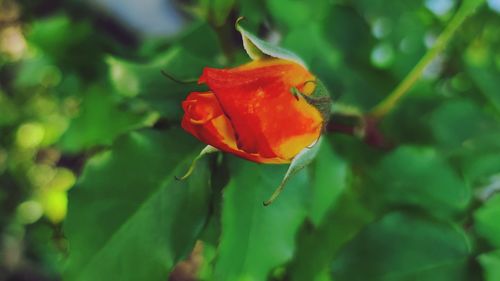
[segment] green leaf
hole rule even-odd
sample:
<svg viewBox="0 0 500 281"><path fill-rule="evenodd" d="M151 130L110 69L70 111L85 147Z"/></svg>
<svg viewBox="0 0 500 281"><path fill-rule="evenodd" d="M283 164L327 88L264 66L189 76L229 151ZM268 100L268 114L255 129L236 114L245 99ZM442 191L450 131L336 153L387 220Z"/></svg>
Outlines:
<svg viewBox="0 0 500 281"><path fill-rule="evenodd" d="M102 59L103 53L102 47L105 37L102 37L100 33L95 31L89 22L76 20L60 13L60 15L45 18L40 20L34 21L27 35L28 42L59 67L63 73L74 71L78 72L81 77L88 78L98 78L102 73L104 69L104 63Z"/></svg>
<svg viewBox="0 0 500 281"><path fill-rule="evenodd" d="M153 108L157 110L165 117L169 119L178 119L182 114L181 101L192 91L202 89L194 83L192 85L180 84L170 80L161 74L162 69L180 80L190 79L195 79L201 74L203 67L210 65L210 62L195 56L180 47L171 47L169 51L150 62L144 63L131 62L116 58L110 57L107 60L110 70L111 79L118 92L126 96L136 96L148 102Z"/></svg>
<svg viewBox="0 0 500 281"><path fill-rule="evenodd" d="M213 15L214 19L216 25L219 26L223 25L226 21L228 16L236 1L234 0L212 0L211 2L210 0L211 6L211 11Z"/></svg>
<svg viewBox="0 0 500 281"><path fill-rule="evenodd" d="M313 181L311 193L310 216L311 221L317 226L322 222L328 211L331 207L335 205L340 195L346 190L348 183L348 179L350 175L350 171L348 165L345 160L341 158L334 152L329 143L325 141L321 145L319 152L314 162L311 166L313 173Z"/></svg>
<svg viewBox="0 0 500 281"><path fill-rule="evenodd" d="M324 81L335 96L342 94L340 102L362 108L367 110L379 101L381 96L386 95L397 81L391 76L371 66L368 60L373 46L373 38L370 32L370 27L366 19L361 16L369 7L360 10L347 5L333 4L325 9L328 13L325 19L315 24L303 25L299 28L294 29L285 39L286 46L298 51L302 55L301 49L310 50L304 57L313 56L314 63L311 63L311 67L316 73ZM289 46L291 36L295 37L296 47ZM357 2L353 2L351 6L355 6ZM306 45L309 47L299 47L301 45ZM393 6L398 6L395 2Z"/></svg>
<svg viewBox="0 0 500 281"><path fill-rule="evenodd" d="M267 207L262 206L262 202L279 182L285 171L283 166L271 165L261 165L246 161L230 159L231 179L224 191L224 198L222 210L222 233L218 250L219 254L215 266L215 276L213 280L221 281L246 280L265 280L271 269L281 265L290 260L294 252L294 241L297 230L302 223L307 213L305 192L307 187L308 174L303 171L299 173L289 181L287 189L275 203Z"/></svg>
<svg viewBox="0 0 500 281"><path fill-rule="evenodd" d="M496 281L500 280L500 250L499 250L492 252L483 254L479 256L479 262L483 268L485 280L488 281Z"/></svg>
<svg viewBox="0 0 500 281"><path fill-rule="evenodd" d="M381 280L388 281L410 280L429 281L433 280L440 281L450 281L469 280L467 276L467 260L470 253L469 244L463 231L452 225L402 213L390 213L378 221L368 226L353 239L342 251L333 264L333 272L334 280L341 281L377 281Z"/></svg>
<svg viewBox="0 0 500 281"><path fill-rule="evenodd" d="M192 55L200 59L211 62L213 64L220 60L220 56L222 55L222 48L220 39L213 27L204 21L196 22L189 27L178 39L173 46L178 47ZM175 71L183 71L181 69L177 70ZM185 71L190 71L189 69L185 69ZM200 44L201 41L204 44Z"/></svg>
<svg viewBox="0 0 500 281"><path fill-rule="evenodd" d="M476 151L471 151L463 161L462 167L464 171L464 176L468 181L472 182L476 182L483 183L488 182L490 178L495 177L496 174L500 174L500 148L495 151L487 151L481 154Z"/></svg>
<svg viewBox="0 0 500 281"><path fill-rule="evenodd" d="M351 190L343 190L333 205L325 215L325 217L321 224L315 228L308 224L304 224L298 237L297 242L297 251L293 260L288 267L292 281L315 280L321 277L320 274L325 271L330 272L330 264L343 245L353 238L362 228L373 219L373 216L360 201ZM324 183L327 187L331 187L331 185ZM312 201L313 206L318 202Z"/></svg>
<svg viewBox="0 0 500 281"><path fill-rule="evenodd" d="M404 205L414 206L426 209L430 212L437 214L443 214L447 215L455 213L464 209L470 203L471 193L469 187L462 181L445 161L441 157L436 151L430 148L406 146L402 146L383 158L378 166L373 169L370 174L374 184L373 193L388 204L393 206Z"/></svg>
<svg viewBox="0 0 500 281"><path fill-rule="evenodd" d="M239 18L236 24L236 29L241 33L244 47L247 53L251 59L256 60L262 59L267 57L271 57L278 58L295 62L304 66L306 66L302 59L292 52L272 44L261 39L251 33L244 28L243 28L241 24L242 18Z"/></svg>
<svg viewBox="0 0 500 281"><path fill-rule="evenodd" d="M3 112L0 116L0 127L6 126L11 124L15 122L17 118L19 113L18 114L17 109L12 101L5 95L3 91L0 90L0 112Z"/></svg>
<svg viewBox="0 0 500 281"><path fill-rule="evenodd" d="M165 133L149 131L131 133L118 139L111 150L93 157L87 164L77 185L70 193L69 202L69 212L64 228L69 241L70 253L64 280L120 280L124 281L165 280L170 270L179 260L187 255L194 244L207 219L209 195L209 172L201 159L191 178L185 181L177 181L173 177L183 172L191 160L196 156L192 150L195 143L192 138L178 131L169 131Z"/></svg>
<svg viewBox="0 0 500 281"><path fill-rule="evenodd" d="M500 247L500 226L499 222L500 214L500 195L497 194L486 202L485 205L480 208L474 213L475 223L475 227L480 236L484 238L492 245L496 247Z"/></svg>
<svg viewBox="0 0 500 281"><path fill-rule="evenodd" d="M491 104L496 110L499 115L500 113L500 93L498 90L497 80L496 77L500 74L497 68L492 67L488 68L482 67L468 66L467 71L470 76L478 86L481 91Z"/></svg>
<svg viewBox="0 0 500 281"><path fill-rule="evenodd" d="M342 56L340 52L329 44L324 37L323 31L319 23L311 22L310 23L301 25L284 34L283 45L286 48L298 54L306 63L312 67L316 64L324 64L328 66L338 66L341 62ZM328 80L331 75L323 77Z"/></svg>
<svg viewBox="0 0 500 281"><path fill-rule="evenodd" d="M429 121L436 139L443 147L450 148L461 148L465 141L469 141L476 137L496 132L500 129L498 123L484 112L481 108L469 100L461 99L451 101L447 102L433 112Z"/></svg>
<svg viewBox="0 0 500 281"><path fill-rule="evenodd" d="M438 142L441 149L454 155L461 167L465 178L472 183L481 182L492 175L500 172L500 159L498 155L500 151L499 134L500 128L499 123L482 108L477 105L470 100L462 99L451 101L445 103L433 112L429 121L435 138Z"/></svg>
<svg viewBox="0 0 500 281"><path fill-rule="evenodd" d="M108 57L107 61L110 68L110 73L111 79L119 92L127 96L144 95L156 95L161 94L166 95L174 93L180 88L186 88L186 85L182 85L168 79L161 74L161 70L164 70L175 77L180 80L197 78L202 71L203 67L210 64L210 62L191 54L178 45L171 48L166 52L145 63L126 61L118 58ZM168 85L173 86L171 90Z"/></svg>
<svg viewBox="0 0 500 281"><path fill-rule="evenodd" d="M90 148L99 145L110 145L117 136L132 129L145 126L149 115L142 113L135 113L120 106L119 102L110 92L110 90L99 86L93 86L86 93L80 109L79 115L71 121L68 129L64 134L61 140L60 144L63 149L70 152L75 152Z"/></svg>
<svg viewBox="0 0 500 281"><path fill-rule="evenodd" d="M484 0L464 0L462 6L463 4L463 10L464 17L467 17L474 13L481 5L485 4L486 1Z"/></svg>
<svg viewBox="0 0 500 281"><path fill-rule="evenodd" d="M323 18L328 10L329 2L320 0L300 1L278 0L267 0L266 3L267 7L273 18L277 23L284 25L289 28L298 27Z"/></svg>
<svg viewBox="0 0 500 281"><path fill-rule="evenodd" d="M203 68L208 66L215 67L219 66L216 57L221 51L214 31L205 24L197 24L165 52L158 55L148 61L129 61L121 58L109 56L106 60L109 67L109 76L117 92L125 96L142 98L163 116L169 119L178 120L182 114L181 102L190 92L204 89L194 83L190 85L176 83L162 75L161 70L180 80L195 80L201 75Z"/></svg>

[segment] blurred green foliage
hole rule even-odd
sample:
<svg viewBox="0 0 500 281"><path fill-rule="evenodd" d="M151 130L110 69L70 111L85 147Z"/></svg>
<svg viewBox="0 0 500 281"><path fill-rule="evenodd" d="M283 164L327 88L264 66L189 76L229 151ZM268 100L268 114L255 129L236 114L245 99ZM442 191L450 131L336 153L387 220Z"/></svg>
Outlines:
<svg viewBox="0 0 500 281"><path fill-rule="evenodd" d="M500 280L500 75L500 4L494 0L405 0L401 1L367 0L352 1L338 0L224 0L174 1L176 12L186 19L185 27L172 37L147 38L123 21L84 1L4 0L0 2L0 280L228 280L232 281L289 280L299 281L414 280ZM353 112L365 114L382 101L432 48L461 6L465 21L446 44L445 51L434 56L413 87L378 125L380 133L389 145L379 148L353 135L328 132L316 159L309 167L292 178L280 198L268 208L262 205L286 173L286 166L258 165L229 155L215 154L202 159L190 179L180 182L173 177L182 174L203 145L180 129L181 103L188 93L202 87L177 83L162 76L161 69L180 79L196 79L205 67L230 67L249 61L233 23L243 15L245 27L261 38L295 52L328 87L335 101L335 116Z"/></svg>

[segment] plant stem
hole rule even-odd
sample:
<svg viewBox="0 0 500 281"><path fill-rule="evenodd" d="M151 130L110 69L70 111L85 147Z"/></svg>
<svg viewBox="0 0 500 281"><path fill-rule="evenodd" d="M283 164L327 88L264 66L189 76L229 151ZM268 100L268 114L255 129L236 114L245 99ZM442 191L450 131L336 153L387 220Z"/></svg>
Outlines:
<svg viewBox="0 0 500 281"><path fill-rule="evenodd" d="M372 109L369 115L374 117L376 119L380 119L389 113L396 106L398 102L413 86L418 80L427 66L435 59L438 54L444 50L455 33L469 15L473 14L477 7L485 1L478 0L466 0L462 2L461 6L447 25L442 33L440 34L435 43L408 74L405 78L388 96Z"/></svg>

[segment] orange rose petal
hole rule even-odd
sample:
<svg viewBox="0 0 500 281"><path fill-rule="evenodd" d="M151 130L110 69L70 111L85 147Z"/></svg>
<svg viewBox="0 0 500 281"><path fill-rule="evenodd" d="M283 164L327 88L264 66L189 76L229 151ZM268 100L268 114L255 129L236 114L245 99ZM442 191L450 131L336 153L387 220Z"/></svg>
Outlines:
<svg viewBox="0 0 500 281"><path fill-rule="evenodd" d="M257 61L232 69L219 69L205 68L203 74L200 78L201 83L205 82L215 94L225 113L230 119L237 137L238 148L250 153L257 153L266 158L292 159L302 149L312 143L319 137L323 121L319 111L311 105L307 103L303 97L295 98L290 91L293 86L302 91L307 90L311 92L313 90L304 88L315 83L304 83L315 78L305 69L297 63L276 59L262 61Z"/></svg>
<svg viewBox="0 0 500 281"><path fill-rule="evenodd" d="M224 151L234 154L238 156L255 162L266 163L288 163L288 160L275 157L263 157L257 153L253 154L238 149L234 135L234 131L230 121L224 114L215 95L210 92L192 92L182 104L185 114L181 124L183 128L203 142Z"/></svg>

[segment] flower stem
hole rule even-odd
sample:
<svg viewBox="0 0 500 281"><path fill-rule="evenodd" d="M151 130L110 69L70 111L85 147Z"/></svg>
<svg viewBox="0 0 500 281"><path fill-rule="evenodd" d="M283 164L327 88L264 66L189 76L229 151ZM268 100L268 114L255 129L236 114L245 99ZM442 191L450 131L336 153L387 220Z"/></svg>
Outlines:
<svg viewBox="0 0 500 281"><path fill-rule="evenodd" d="M435 59L438 54L444 50L457 30L469 16L473 14L478 6L482 4L485 0L464 0L460 7L453 17L449 22L442 33L440 34L435 43L427 52L404 79L388 96L372 109L369 115L374 117L376 119L380 119L389 113L396 106L399 101L413 86L418 80L427 66Z"/></svg>

